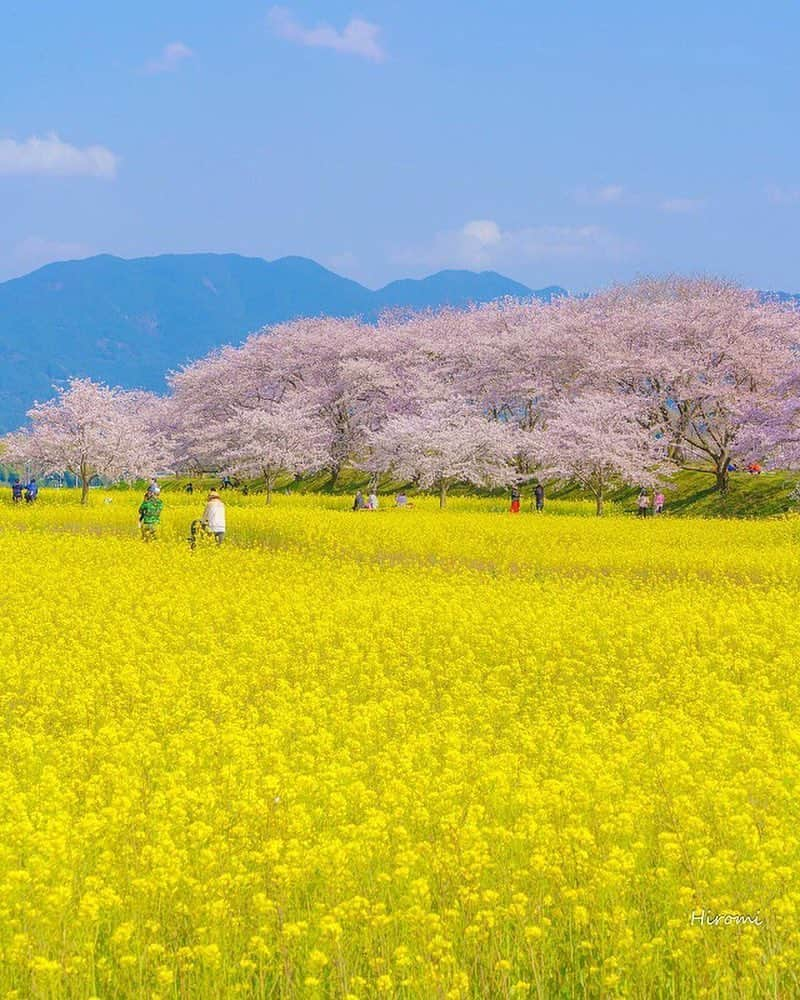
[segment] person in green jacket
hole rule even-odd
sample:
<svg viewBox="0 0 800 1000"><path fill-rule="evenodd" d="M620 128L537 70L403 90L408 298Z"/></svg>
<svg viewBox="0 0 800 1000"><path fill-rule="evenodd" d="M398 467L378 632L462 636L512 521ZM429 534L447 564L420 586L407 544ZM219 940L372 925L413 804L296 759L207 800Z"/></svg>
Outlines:
<svg viewBox="0 0 800 1000"><path fill-rule="evenodd" d="M150 490L148 490L139 508L139 521L142 539L147 542L155 539L160 520L161 513L163 506L163 501Z"/></svg>

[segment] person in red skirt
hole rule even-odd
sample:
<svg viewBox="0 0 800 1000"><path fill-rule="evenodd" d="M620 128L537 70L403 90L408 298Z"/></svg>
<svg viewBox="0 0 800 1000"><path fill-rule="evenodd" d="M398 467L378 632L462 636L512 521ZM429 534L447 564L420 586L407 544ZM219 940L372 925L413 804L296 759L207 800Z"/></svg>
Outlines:
<svg viewBox="0 0 800 1000"><path fill-rule="evenodd" d="M519 513L521 498L520 490L516 486L511 488L511 500L510 513Z"/></svg>

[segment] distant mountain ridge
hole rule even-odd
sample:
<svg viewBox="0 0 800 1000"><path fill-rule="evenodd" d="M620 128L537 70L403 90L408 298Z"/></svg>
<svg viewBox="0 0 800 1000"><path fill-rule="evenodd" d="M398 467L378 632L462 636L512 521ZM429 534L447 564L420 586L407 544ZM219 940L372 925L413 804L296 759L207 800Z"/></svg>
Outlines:
<svg viewBox="0 0 800 1000"><path fill-rule="evenodd" d="M286 257L271 261L232 254L182 254L128 260L108 255L47 265L32 273L0 284L0 433L20 425L33 402L51 397L53 386L72 376L89 376L120 386L164 390L164 374L227 343L237 343L261 327L305 316L359 316L371 321L388 308L460 307L506 297L550 299L567 293L556 285L536 291L494 272L443 271L426 278L397 280L375 291L339 275L304 257Z"/></svg>

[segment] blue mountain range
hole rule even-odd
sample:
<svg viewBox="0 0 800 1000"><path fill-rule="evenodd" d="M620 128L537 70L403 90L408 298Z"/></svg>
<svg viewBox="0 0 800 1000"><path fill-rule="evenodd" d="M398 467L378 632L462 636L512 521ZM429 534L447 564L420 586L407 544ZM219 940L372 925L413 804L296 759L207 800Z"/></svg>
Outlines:
<svg viewBox="0 0 800 1000"><path fill-rule="evenodd" d="M165 374L221 345L240 342L250 333L262 327L304 316L359 316L370 321L389 308L423 309L486 302L505 297L550 299L567 293L556 285L536 291L496 273L447 270L419 280L397 280L376 291L338 275L307 258L286 257L273 261L228 254L183 254L127 260L108 255L50 264L25 276L0 283L0 432L20 426L31 403L52 397L54 386L73 376L88 376L116 385L162 391Z"/></svg>

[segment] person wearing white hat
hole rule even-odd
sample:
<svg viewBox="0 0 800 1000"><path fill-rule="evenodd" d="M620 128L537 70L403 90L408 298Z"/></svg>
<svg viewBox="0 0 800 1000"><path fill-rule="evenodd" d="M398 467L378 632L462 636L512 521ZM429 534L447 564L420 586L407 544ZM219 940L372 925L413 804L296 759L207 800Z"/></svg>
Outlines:
<svg viewBox="0 0 800 1000"><path fill-rule="evenodd" d="M226 519L225 506L221 499L217 490L212 489L209 494L202 518L203 525L207 531L215 536L217 544L221 544L223 542L226 530Z"/></svg>

